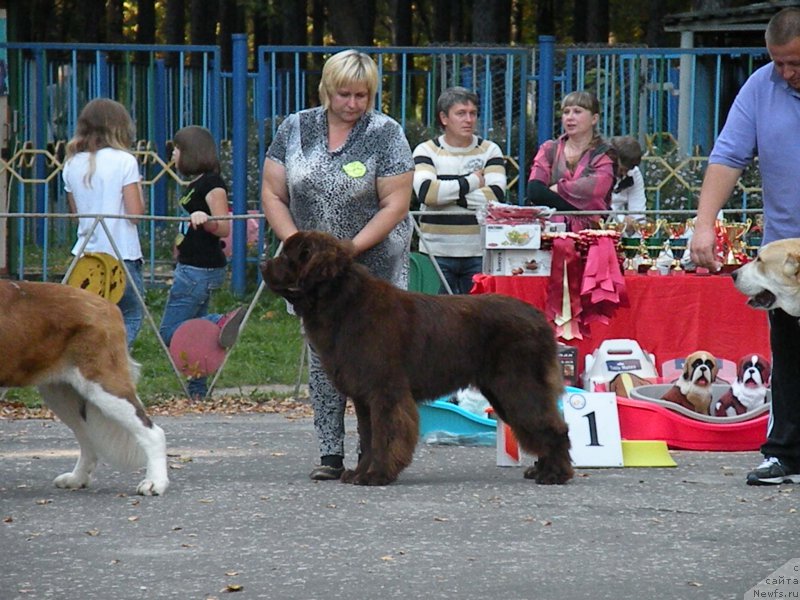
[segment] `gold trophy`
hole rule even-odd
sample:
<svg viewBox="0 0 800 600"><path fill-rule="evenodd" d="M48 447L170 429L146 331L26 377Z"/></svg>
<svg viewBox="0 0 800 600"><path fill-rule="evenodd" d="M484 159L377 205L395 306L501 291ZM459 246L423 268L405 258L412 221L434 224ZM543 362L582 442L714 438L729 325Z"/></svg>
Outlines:
<svg viewBox="0 0 800 600"><path fill-rule="evenodd" d="M623 231L621 231L621 237L620 242L626 257L623 266L624 270L630 270L635 271L637 268L634 258L640 253L640 245L642 241L639 222L632 221L629 223L623 223ZM628 235L630 231L633 235Z"/></svg>
<svg viewBox="0 0 800 600"><path fill-rule="evenodd" d="M659 255L663 247L664 240L662 236L656 235L664 226L666 222L665 219L647 220L639 225L642 236L642 240L640 248L644 250L644 255L646 259L643 263L651 265L649 270L654 271L658 270L655 260Z"/></svg>
<svg viewBox="0 0 800 600"><path fill-rule="evenodd" d="M744 243L742 238L749 230L752 224L752 220L748 218L745 222L723 222L722 227L725 234L727 249L725 256L725 265L739 265L737 254L744 254Z"/></svg>
<svg viewBox="0 0 800 600"><path fill-rule="evenodd" d="M664 227L669 235L671 248L674 259L673 268L676 271L682 271L681 260L687 248L687 239L685 236L690 224L688 220L681 222L667 222Z"/></svg>

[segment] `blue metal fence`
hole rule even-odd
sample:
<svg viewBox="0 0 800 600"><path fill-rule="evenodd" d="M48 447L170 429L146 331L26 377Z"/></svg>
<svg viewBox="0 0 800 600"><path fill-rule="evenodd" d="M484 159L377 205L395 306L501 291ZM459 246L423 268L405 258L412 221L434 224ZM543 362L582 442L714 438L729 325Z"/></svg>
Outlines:
<svg viewBox="0 0 800 600"><path fill-rule="evenodd" d="M171 135L186 124L207 126L219 141L235 215L259 209L260 166L264 152L281 118L287 114L316 104L321 65L327 56L343 48L271 46L257 48L253 70L249 70L247 39L243 34L234 36L233 69L230 73L220 71L220 49L214 46L6 44L9 62L10 147L0 161L0 173L8 178L11 211L32 213L67 212L60 172L64 149L83 103L99 95L114 98L127 105L137 125L137 148L152 215L176 214L175 199L184 183L169 163ZM607 136L626 134L637 135L649 151L644 163L652 209L691 209L707 152L724 121L729 104L746 76L770 59L763 48L705 49L593 48L559 47L554 38L543 35L537 48L428 47L424 48L358 48L374 57L381 73L376 106L402 123L413 146L435 133L435 101L442 89L455 84L475 89L480 99L480 134L499 143L519 173L510 200L521 199L530 159L538 144L561 130L557 103L566 92L590 88L602 100L602 133ZM31 243L42 250L41 277L48 278L48 261L71 245L75 231L62 220L16 220L12 232L11 268L23 277L25 254ZM160 270L171 268L170 236L164 226L152 221L143 237L149 257L151 281ZM234 291L243 293L248 262L256 260L258 250L245 247L244 220L236 221L232 265ZM743 182L733 204L747 209L759 200L760 183L752 177Z"/></svg>

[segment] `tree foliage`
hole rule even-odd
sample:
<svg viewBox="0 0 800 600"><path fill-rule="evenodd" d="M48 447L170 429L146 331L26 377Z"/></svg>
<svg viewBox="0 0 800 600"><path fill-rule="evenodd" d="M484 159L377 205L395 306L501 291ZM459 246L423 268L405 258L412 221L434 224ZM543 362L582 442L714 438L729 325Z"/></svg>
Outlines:
<svg viewBox="0 0 800 600"><path fill-rule="evenodd" d="M384 45L415 46L451 44L458 45L536 45L539 35L555 35L559 43L677 45L677 34L665 35L661 21L669 13L737 6L749 3L738 0L349 0L116 0L29 0L9 3L9 41L40 42L210 44L222 46L224 63L228 64L231 33L248 33L252 45Z"/></svg>

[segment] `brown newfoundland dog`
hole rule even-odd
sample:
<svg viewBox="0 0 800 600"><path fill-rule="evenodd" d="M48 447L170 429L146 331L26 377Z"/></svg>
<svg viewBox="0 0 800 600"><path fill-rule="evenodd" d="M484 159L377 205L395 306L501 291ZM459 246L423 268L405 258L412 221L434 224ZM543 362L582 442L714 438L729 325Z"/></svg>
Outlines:
<svg viewBox="0 0 800 600"><path fill-rule="evenodd" d="M385 485L395 480L401 471L411 463L418 437L419 420L416 402L429 400L472 384L489 400L497 415L511 427L523 450L538 456L536 464L525 471L524 476L544 484L563 484L573 476L569 452L568 429L556 405L563 391L554 333L541 312L517 299L500 295L438 296L403 291L375 277L353 259L351 245L322 232L305 231L294 234L285 241L282 254L260 265L267 286L290 302L302 320L309 341L336 387L354 401L362 452L356 469L345 471L343 481L363 485Z"/></svg>

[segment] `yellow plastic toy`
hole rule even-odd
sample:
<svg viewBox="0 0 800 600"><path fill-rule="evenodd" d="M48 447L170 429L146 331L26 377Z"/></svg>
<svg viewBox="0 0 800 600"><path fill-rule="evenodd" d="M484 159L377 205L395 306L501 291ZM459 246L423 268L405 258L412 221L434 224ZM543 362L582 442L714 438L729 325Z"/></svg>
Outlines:
<svg viewBox="0 0 800 600"><path fill-rule="evenodd" d="M87 290L103 297L116 304L121 298L125 289L126 279L124 268L116 258L106 253L99 253L88 252L79 258L66 283L71 286Z"/></svg>

